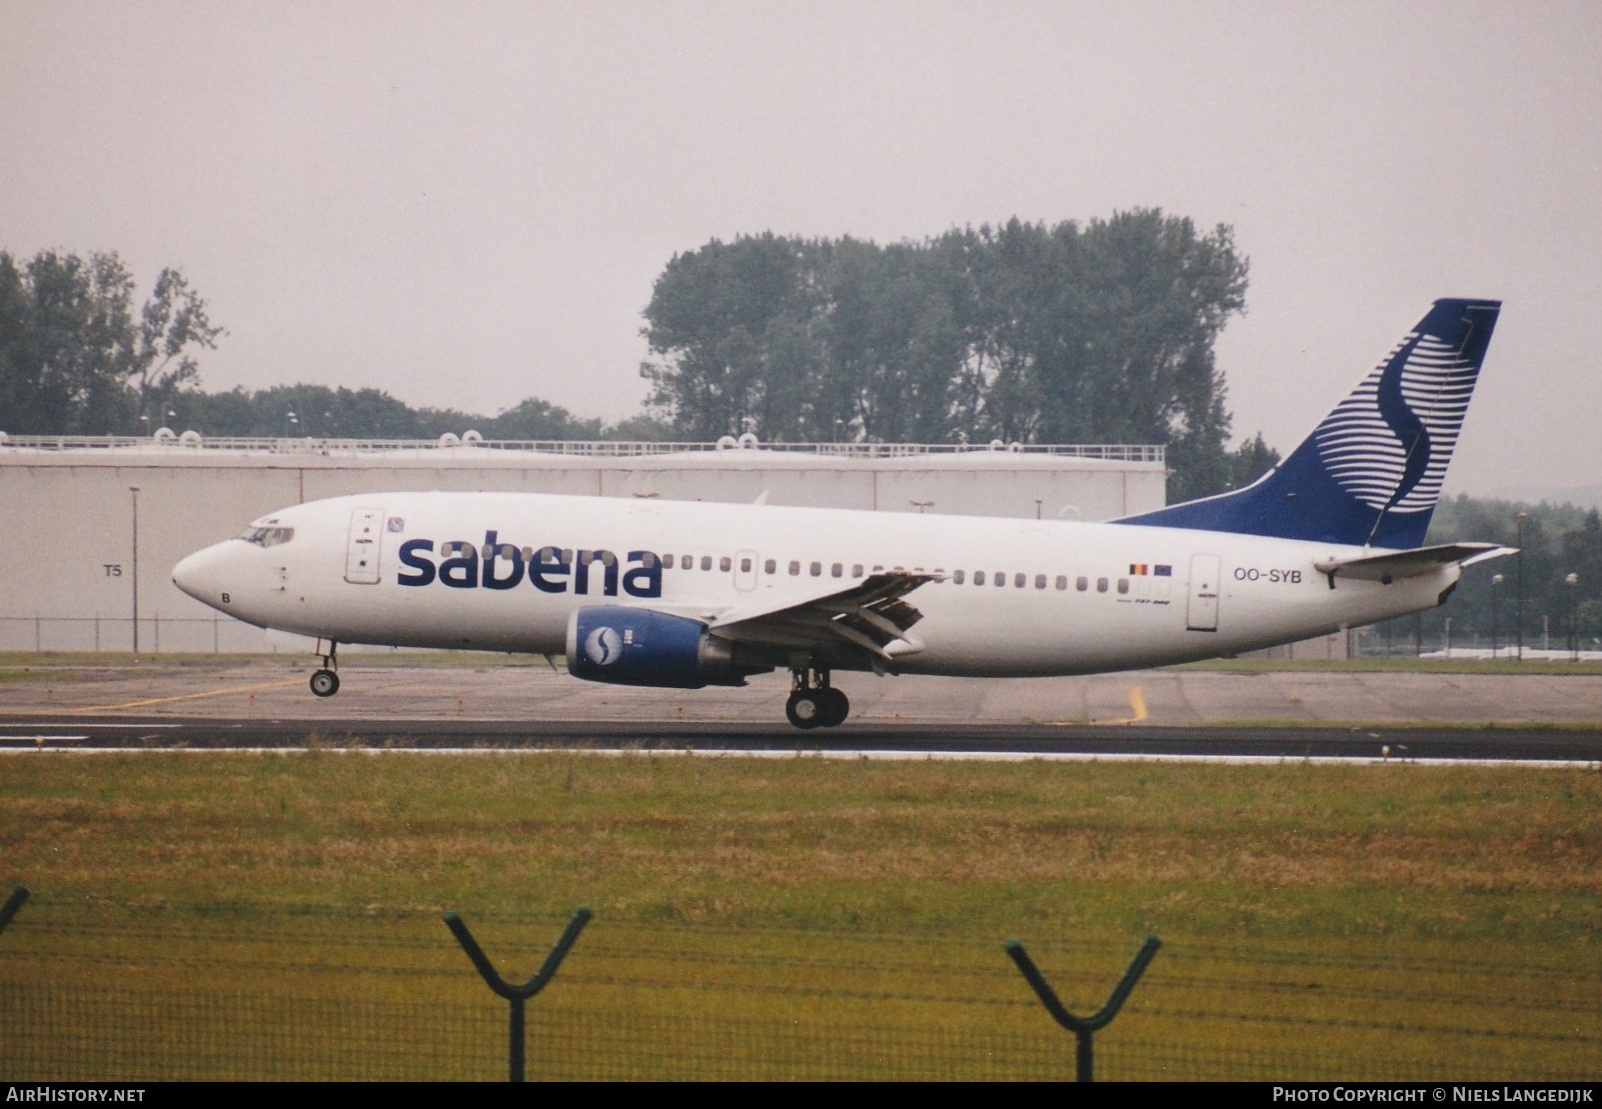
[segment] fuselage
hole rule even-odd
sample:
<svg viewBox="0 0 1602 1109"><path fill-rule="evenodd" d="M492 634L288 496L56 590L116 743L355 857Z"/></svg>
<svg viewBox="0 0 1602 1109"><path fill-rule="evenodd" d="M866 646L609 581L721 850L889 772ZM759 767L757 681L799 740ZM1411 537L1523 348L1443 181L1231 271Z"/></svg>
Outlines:
<svg viewBox="0 0 1602 1109"><path fill-rule="evenodd" d="M964 676L1047 676L1146 667L1234 653L1321 635L1434 606L1460 576L1456 564L1388 584L1326 576L1314 563L1369 553L1358 547L1168 527L901 514L822 509L525 494L408 492L344 497L289 507L256 521L246 534L187 557L174 571L175 582L194 597L248 623L338 642L548 654L562 654L570 617L580 608L601 605L654 609L700 620L713 629L744 612L800 603L887 569L936 574L906 597L922 615L906 640L888 648L898 672Z"/></svg>

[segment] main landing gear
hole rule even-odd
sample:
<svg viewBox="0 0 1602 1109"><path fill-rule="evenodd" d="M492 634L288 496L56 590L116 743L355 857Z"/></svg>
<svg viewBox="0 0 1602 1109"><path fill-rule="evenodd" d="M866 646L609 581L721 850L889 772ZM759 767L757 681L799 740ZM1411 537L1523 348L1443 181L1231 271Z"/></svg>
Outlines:
<svg viewBox="0 0 1602 1109"><path fill-rule="evenodd" d="M311 691L318 697L330 697L337 693L340 686L340 681L336 672L337 662L336 658L337 642L330 641L330 651L322 657L322 667L313 673L309 683Z"/></svg>
<svg viewBox="0 0 1602 1109"><path fill-rule="evenodd" d="M808 666L792 669L792 691L786 703L786 714L789 722L797 728L834 727L844 722L850 710L849 700L843 692L830 686L830 674L827 669Z"/></svg>

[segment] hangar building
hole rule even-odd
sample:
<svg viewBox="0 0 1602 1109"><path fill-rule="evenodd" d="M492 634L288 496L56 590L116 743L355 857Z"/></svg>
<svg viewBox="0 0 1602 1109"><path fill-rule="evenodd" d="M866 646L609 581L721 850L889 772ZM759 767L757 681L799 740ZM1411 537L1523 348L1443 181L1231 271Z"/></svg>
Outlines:
<svg viewBox="0 0 1602 1109"><path fill-rule="evenodd" d="M0 650L183 652L305 650L306 641L261 631L223 616L180 593L170 582L170 568L186 554L239 533L249 521L289 504L352 493L425 490L490 490L839 507L874 511L1099 520L1156 509L1165 504L1166 460L1162 446L1004 446L973 448L895 444L762 445L750 436L711 444L498 442L448 434L436 442L290 439L209 440L164 429L151 438L0 436L0 536L7 538L8 556L0 565Z"/></svg>

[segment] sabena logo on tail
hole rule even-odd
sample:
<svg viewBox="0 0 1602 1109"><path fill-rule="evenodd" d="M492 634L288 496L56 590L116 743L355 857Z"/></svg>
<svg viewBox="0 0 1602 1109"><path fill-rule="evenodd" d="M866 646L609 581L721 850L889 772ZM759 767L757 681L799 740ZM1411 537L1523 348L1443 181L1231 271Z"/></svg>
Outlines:
<svg viewBox="0 0 1602 1109"><path fill-rule="evenodd" d="M1435 506L1481 366L1438 336L1414 331L1314 432L1324 465L1343 489L1376 511L1422 512Z"/></svg>
<svg viewBox="0 0 1602 1109"><path fill-rule="evenodd" d="M1190 528L1393 549L1410 549L1422 545L1500 311L1499 300L1442 299L1277 468L1246 489L1123 519L1121 523Z"/></svg>

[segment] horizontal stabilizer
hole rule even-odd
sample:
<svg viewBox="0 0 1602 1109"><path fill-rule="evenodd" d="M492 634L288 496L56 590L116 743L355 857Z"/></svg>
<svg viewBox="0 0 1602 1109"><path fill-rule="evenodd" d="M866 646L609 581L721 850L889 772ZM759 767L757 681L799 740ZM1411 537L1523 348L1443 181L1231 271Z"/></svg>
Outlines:
<svg viewBox="0 0 1602 1109"><path fill-rule="evenodd" d="M1516 549L1489 543L1456 543L1363 557L1321 561L1314 564L1317 570L1333 577L1338 575L1353 579L1379 581L1388 584L1394 581L1432 572L1453 563L1465 566L1488 559L1514 554Z"/></svg>

